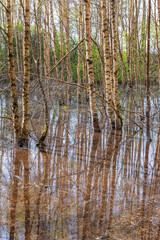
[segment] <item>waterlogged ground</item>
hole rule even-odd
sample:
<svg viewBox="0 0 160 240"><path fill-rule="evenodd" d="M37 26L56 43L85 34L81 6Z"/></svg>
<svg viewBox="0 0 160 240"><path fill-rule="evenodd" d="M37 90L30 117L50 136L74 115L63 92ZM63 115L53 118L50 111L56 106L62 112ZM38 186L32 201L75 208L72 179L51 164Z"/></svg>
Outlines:
<svg viewBox="0 0 160 240"><path fill-rule="evenodd" d="M147 104L144 100L144 117L139 114L140 110L138 104L133 104L133 99L129 97L125 100L125 126L122 131L111 130L107 124L103 124L104 117L100 114L102 132L95 134L92 128L89 109L85 106L77 107L76 103L63 107L57 107L50 111L50 126L45 149L41 150L35 147L35 141L31 140L29 149L22 149L13 147L12 131L7 119L1 119L0 180L0 239L32 240L37 239L41 240L52 239L56 240L65 239L69 240L96 239L136 240L143 239L160 240L160 150L158 101L155 96L150 99L151 108L147 122L145 112ZM7 107L7 94L1 97L1 117ZM37 118L35 129L40 130L42 125Z"/></svg>

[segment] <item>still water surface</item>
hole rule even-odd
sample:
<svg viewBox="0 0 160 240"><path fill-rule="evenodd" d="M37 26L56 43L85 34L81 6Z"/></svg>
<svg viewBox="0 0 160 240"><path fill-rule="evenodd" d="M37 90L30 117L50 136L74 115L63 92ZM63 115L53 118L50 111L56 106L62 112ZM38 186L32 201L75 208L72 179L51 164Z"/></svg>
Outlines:
<svg viewBox="0 0 160 240"><path fill-rule="evenodd" d="M153 116L150 120L150 137L153 141L149 141L146 135L146 123L144 119L143 124L134 113L131 104L129 109L132 113L125 113L128 117L125 123L125 128L121 131L111 130L106 124L100 133L94 133L92 128L90 115L87 108L83 106L77 108L73 103L73 106L62 107L58 108L57 112L51 109L51 116L49 132L46 142L46 148L42 150L37 149L33 140L31 140L29 149L22 149L13 147L11 136L12 136L12 131L9 126L7 120L1 120L0 176L0 239L20 239L32 240L37 239L41 240L50 239L75 239L79 240L86 239L128 239L160 239L160 155L159 128L158 124L159 118L156 113L155 104L150 114ZM1 111L7 108L5 96L3 100L1 97ZM35 128L40 129L41 125L37 123ZM135 120L138 124L134 125ZM142 126L141 130L138 126Z"/></svg>

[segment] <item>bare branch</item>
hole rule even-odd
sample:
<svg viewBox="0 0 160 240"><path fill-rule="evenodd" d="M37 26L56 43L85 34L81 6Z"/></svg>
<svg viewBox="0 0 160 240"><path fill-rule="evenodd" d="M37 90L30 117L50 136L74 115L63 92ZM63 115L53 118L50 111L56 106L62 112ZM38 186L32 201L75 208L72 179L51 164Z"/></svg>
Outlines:
<svg viewBox="0 0 160 240"><path fill-rule="evenodd" d="M59 60L57 64L53 66L51 70L49 71L47 75L53 71L66 57L73 51L77 48L78 48L78 46L86 39L84 38L72 49L63 57Z"/></svg>
<svg viewBox="0 0 160 240"><path fill-rule="evenodd" d="M2 1L0 0L0 4L4 7L7 12L8 10L7 8Z"/></svg>
<svg viewBox="0 0 160 240"><path fill-rule="evenodd" d="M7 36L7 33L0 25L0 30L2 30Z"/></svg>
<svg viewBox="0 0 160 240"><path fill-rule="evenodd" d="M6 31L0 26L1 33L5 42L7 43L7 40L5 36L6 34L8 36ZM4 34L5 34L5 35L4 36Z"/></svg>
<svg viewBox="0 0 160 240"><path fill-rule="evenodd" d="M67 84L67 85L79 87L86 90L88 93L90 89L84 86L80 85L76 83L72 83L64 81L58 80L54 78L46 77L45 75L45 79L46 78L49 80L53 80L60 83ZM121 120L122 122L122 118L120 114L115 108L113 105L114 104L109 104L109 102L100 94L95 91L95 95L99 98L107 103L114 111Z"/></svg>
<svg viewBox="0 0 160 240"><path fill-rule="evenodd" d="M23 11L23 15L25 18L24 7L22 0L20 0L20 3Z"/></svg>
<svg viewBox="0 0 160 240"><path fill-rule="evenodd" d="M104 67L104 62L103 53L101 48L99 44L91 37L91 39L96 46L98 50L98 51L101 61L103 68L103 69L105 72Z"/></svg>

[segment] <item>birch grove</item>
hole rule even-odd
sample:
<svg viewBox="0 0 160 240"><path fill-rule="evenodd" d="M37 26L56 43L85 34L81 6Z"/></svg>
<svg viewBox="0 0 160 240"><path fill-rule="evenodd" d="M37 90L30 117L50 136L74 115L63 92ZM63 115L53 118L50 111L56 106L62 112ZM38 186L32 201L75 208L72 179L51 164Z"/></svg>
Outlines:
<svg viewBox="0 0 160 240"><path fill-rule="evenodd" d="M60 106L66 106L68 102L75 98L77 99L77 103L90 105L90 114L92 121L94 130L100 131L100 119L106 116L109 120L109 126L114 129L122 130L124 123L124 115L121 107L120 98L120 92L131 94L134 87L137 92L137 96L140 95L140 111L142 116L144 112L143 86L146 86L149 93L151 82L159 84L160 68L159 38L160 20L160 5L159 0L154 2L154 6L151 1L129 0L131 1L115 0L99 0L99 2L87 0L82 1L58 0L35 1L25 0L24 2L18 1L11 2L2 0L0 3L0 14L2 20L0 24L0 36L1 56L3 67L0 74L9 75L11 103L12 120L16 141L19 145L27 145L31 129L30 100L30 83L31 79L38 82L39 89L41 89L41 96L44 101L43 110L44 124L48 121L47 113L51 107L46 107L53 101L52 92L58 99ZM8 51L8 66L3 64L3 60L6 50ZM18 86L21 81L22 90L18 94ZM76 97L72 90L72 86L76 86ZM103 106L102 112L99 107L100 101Z"/></svg>

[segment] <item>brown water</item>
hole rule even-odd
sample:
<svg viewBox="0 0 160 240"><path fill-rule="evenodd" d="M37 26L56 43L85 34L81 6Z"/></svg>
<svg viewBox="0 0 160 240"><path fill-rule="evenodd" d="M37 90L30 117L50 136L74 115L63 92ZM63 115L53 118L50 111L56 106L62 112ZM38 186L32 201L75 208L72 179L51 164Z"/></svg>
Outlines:
<svg viewBox="0 0 160 240"><path fill-rule="evenodd" d="M31 140L29 149L14 148L12 142L12 131L7 120L1 120L0 179L0 239L24 239L28 240L37 239L43 240L48 239L94 239L136 239L160 239L160 152L158 116L157 117L155 103L151 102L151 107L149 129L151 141L147 141L146 128L146 122L139 121L137 115L132 112L136 109L128 99L126 105L132 113L126 112L125 128L121 131L114 131L108 128L106 124L102 129L101 133L94 133L92 128L90 115L86 107L78 108L74 104L69 107L63 107L51 110L51 122L45 150L40 150L35 147L35 142ZM1 110L7 109L6 96L1 97ZM35 128L39 129L41 125L37 120ZM138 126L143 126L141 130Z"/></svg>

